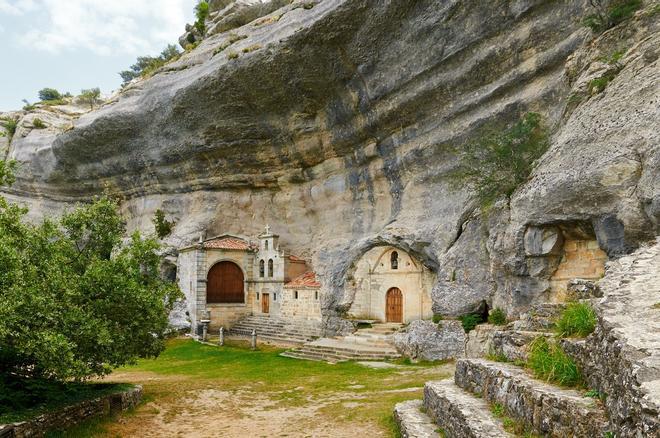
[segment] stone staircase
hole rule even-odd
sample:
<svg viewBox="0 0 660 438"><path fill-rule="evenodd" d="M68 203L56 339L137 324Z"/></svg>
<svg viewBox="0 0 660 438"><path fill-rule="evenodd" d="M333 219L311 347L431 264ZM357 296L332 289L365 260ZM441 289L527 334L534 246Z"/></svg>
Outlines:
<svg viewBox="0 0 660 438"><path fill-rule="evenodd" d="M457 361L454 379L427 382L424 389L424 399L418 407L419 412L413 416L400 415L410 406L403 403L398 404L394 410L403 438L423 438L438 437L441 431L446 437L461 438L512 437L516 435L505 429L503 419L494 414L494 407L498 405L509 422L513 421L528 434L555 437L603 437L610 430L605 410L600 403L576 390L559 387L533 378L522 368L509 363L496 362L483 359L461 359ZM428 424L436 425L432 431ZM420 423L428 426L419 427Z"/></svg>
<svg viewBox="0 0 660 438"><path fill-rule="evenodd" d="M660 343L658 339L660 319L660 241L608 263L606 275L598 284L604 298L597 300L590 298L599 319L594 332L584 339L566 338L561 341L562 348L578 365L588 388L606 396L603 401L585 396L583 391L561 387L533 378L529 372L514 363L527 359L527 346L535 337L552 334L554 320L563 308L563 304L546 304L534 306L516 321L499 330L490 328L487 345L491 355L510 362L501 362L478 358L465 358L457 361L454 379L426 382L423 401L401 403L396 406L394 414L404 438L450 437L461 438L501 437L514 436L511 431L528 436L565 437L612 437L627 438L660 437Z"/></svg>
<svg viewBox="0 0 660 438"><path fill-rule="evenodd" d="M271 317L267 315L251 315L240 320L229 329L227 335L232 338L245 338L251 336L252 330L256 330L258 342L263 342L286 345L300 345L314 340L320 337L321 331L318 323L311 322L306 320L286 319Z"/></svg>
<svg viewBox="0 0 660 438"><path fill-rule="evenodd" d="M324 338L309 342L299 348L281 353L282 356L300 359L322 361L333 363L351 360L369 361L395 359L401 356L393 345L392 334L402 326L399 324L375 324L370 328L361 329L350 335L340 337Z"/></svg>

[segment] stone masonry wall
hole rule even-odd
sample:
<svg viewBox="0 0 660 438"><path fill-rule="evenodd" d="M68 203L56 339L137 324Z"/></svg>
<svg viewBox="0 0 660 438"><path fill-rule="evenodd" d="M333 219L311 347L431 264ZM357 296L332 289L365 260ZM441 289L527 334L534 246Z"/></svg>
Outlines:
<svg viewBox="0 0 660 438"><path fill-rule="evenodd" d="M660 432L660 347L658 340L660 325L660 240L655 245L641 249L630 255L608 263L606 275L599 284L604 297L596 306L598 322L595 332L584 340L577 341L568 339L563 342L563 347L576 361L583 371L589 387L596 389L607 396L605 406L618 437L646 437L657 436Z"/></svg>
<svg viewBox="0 0 660 438"><path fill-rule="evenodd" d="M601 279L605 271L605 263L608 258L607 254L600 248L597 240L572 240L566 239L564 245L564 254L559 265L550 280L550 284L552 291L554 297L562 298L566 292L568 282L575 278L579 278L591 280Z"/></svg>
<svg viewBox="0 0 660 438"><path fill-rule="evenodd" d="M89 418L113 414L133 408L141 401L143 392L142 387L138 385L125 391L108 395L69 406L54 412L46 413L28 421L10 424L0 425L0 437L7 438L42 437L49 430L67 429Z"/></svg>

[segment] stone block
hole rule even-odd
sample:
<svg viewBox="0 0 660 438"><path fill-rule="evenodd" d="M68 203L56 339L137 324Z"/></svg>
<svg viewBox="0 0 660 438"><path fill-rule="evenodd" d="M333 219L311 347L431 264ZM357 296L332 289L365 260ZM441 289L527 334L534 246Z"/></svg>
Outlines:
<svg viewBox="0 0 660 438"><path fill-rule="evenodd" d="M466 336L462 325L459 321L451 320L442 321L436 324L431 321L416 320L412 322L402 331L394 335L394 341L397 348L402 354L413 359L432 360L445 360L464 356L464 352Z"/></svg>

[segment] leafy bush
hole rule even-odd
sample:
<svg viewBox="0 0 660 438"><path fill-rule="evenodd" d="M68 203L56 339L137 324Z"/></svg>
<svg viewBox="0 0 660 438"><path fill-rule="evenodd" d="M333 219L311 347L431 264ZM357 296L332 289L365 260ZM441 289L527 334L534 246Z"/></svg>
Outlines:
<svg viewBox="0 0 660 438"><path fill-rule="evenodd" d="M588 26L594 33L600 33L617 25L629 18L632 17L635 12L642 7L642 0L615 0L610 2L606 0L590 0L590 3L594 9L595 13L589 15L583 19L583 25Z"/></svg>
<svg viewBox="0 0 660 438"><path fill-rule="evenodd" d="M469 314L459 317L459 318L466 333L470 332L472 330L479 324L484 322L483 315L476 313Z"/></svg>
<svg viewBox="0 0 660 438"><path fill-rule="evenodd" d="M24 379L43 378L58 381L81 380L109 373L113 368L134 362L137 358L157 356L163 349L165 332L168 326L168 313L180 293L176 285L160 278L158 244L135 233L122 245L125 227L115 202L106 197L67 213L58 221L47 220L39 225L23 222L27 210L0 197L0 336L0 377L4 382ZM11 176L6 163L1 166L4 181Z"/></svg>
<svg viewBox="0 0 660 438"><path fill-rule="evenodd" d="M0 186L9 185L13 184L15 181L15 172L17 168L17 162L14 160L10 160L6 161L0 160Z"/></svg>
<svg viewBox="0 0 660 438"><path fill-rule="evenodd" d="M154 224L156 234L160 240L161 239L171 234L175 221L168 221L165 217L165 213L161 209L157 209L151 222Z"/></svg>
<svg viewBox="0 0 660 438"><path fill-rule="evenodd" d="M238 53L234 52L230 52L227 54L227 58L231 60L232 59L237 59L239 57Z"/></svg>
<svg viewBox="0 0 660 438"><path fill-rule="evenodd" d="M561 313L555 325L557 332L561 337L574 336L585 337L594 331L597 321L596 315L593 309L588 303L576 302L568 304L567 308Z"/></svg>
<svg viewBox="0 0 660 438"><path fill-rule="evenodd" d="M83 89L78 97L79 102L90 105L90 109L93 109L95 104L100 103L100 90L97 86L97 88L87 89Z"/></svg>
<svg viewBox="0 0 660 438"><path fill-rule="evenodd" d="M524 117L508 129L500 130L489 129L487 133L478 140L465 144L459 152L459 166L450 175L458 188L468 184L475 189L482 207L486 207L503 195L510 196L521 183L525 182L533 169L535 161L546 151L549 145L548 134L542 123L540 115L535 113L527 113Z"/></svg>
<svg viewBox="0 0 660 438"><path fill-rule="evenodd" d="M38 93L39 100L42 101L59 100L63 97L59 91L55 89L51 88L42 88Z"/></svg>
<svg viewBox="0 0 660 438"><path fill-rule="evenodd" d="M577 366L570 357L568 357L555 340L550 340L543 336L539 336L530 343L528 352L527 367L531 369L535 377L551 382L566 386L575 386L581 383L582 379L581 374Z"/></svg>
<svg viewBox="0 0 660 438"><path fill-rule="evenodd" d="M442 321L443 319L442 315L438 314L434 314L432 318L432 321L437 324L438 323Z"/></svg>
<svg viewBox="0 0 660 438"><path fill-rule="evenodd" d="M204 36L206 29L205 21L208 16L209 12L209 5L207 1L201 0L195 7L195 12L196 20L194 24L195 28Z"/></svg>
<svg viewBox="0 0 660 438"><path fill-rule="evenodd" d="M499 325L505 325L507 322L506 314L503 310L499 308L494 308L496 309L491 310L489 315L488 317L488 321L490 324Z"/></svg>
<svg viewBox="0 0 660 438"><path fill-rule="evenodd" d="M122 86L124 86L134 79L140 77L146 77L154 73L159 68L167 63L177 59L181 56L181 53L175 45L168 44L158 57L144 56L138 57L135 64L131 65L129 70L122 71L119 74L123 80Z"/></svg>

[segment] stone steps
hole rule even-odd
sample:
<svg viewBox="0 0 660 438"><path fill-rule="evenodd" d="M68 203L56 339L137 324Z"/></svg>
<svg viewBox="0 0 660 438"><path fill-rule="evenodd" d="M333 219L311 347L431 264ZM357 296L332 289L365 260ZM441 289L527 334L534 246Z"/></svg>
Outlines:
<svg viewBox="0 0 660 438"><path fill-rule="evenodd" d="M251 315L240 320L227 331L227 336L244 338L250 336L252 331L255 330L257 335L257 342L262 341L290 345L300 345L316 339L320 336L320 328L304 321L288 320L266 316Z"/></svg>
<svg viewBox="0 0 660 438"><path fill-rule="evenodd" d="M599 437L609 430L608 423L604 410L595 399L585 397L577 391L559 387L534 379L524 369L510 364L478 359L461 359L456 363L455 380L456 385L481 397L485 401L502 405L510 416L521 422L536 433L552 436Z"/></svg>
<svg viewBox="0 0 660 438"><path fill-rule="evenodd" d="M425 409L421 400L409 400L397 404L394 409L394 417L399 427L400 434L401 438L439 438L438 427L425 412Z"/></svg>
<svg viewBox="0 0 660 438"><path fill-rule="evenodd" d="M341 350L330 348L307 348L307 344L302 347L294 350L281 353L282 356L300 359L323 361L333 362L333 363L352 360L361 361L372 361L396 359L402 357L397 353L372 351L368 352L356 350Z"/></svg>
<svg viewBox="0 0 660 438"><path fill-rule="evenodd" d="M456 386L452 380L447 380L427 382L424 388L424 399L423 404L426 414L436 423L446 436L454 438L494 438L513 437L493 415L488 404L485 400L478 398Z"/></svg>

